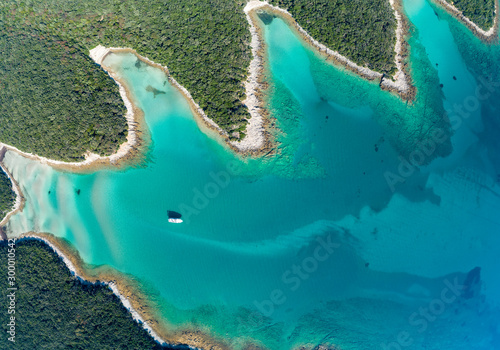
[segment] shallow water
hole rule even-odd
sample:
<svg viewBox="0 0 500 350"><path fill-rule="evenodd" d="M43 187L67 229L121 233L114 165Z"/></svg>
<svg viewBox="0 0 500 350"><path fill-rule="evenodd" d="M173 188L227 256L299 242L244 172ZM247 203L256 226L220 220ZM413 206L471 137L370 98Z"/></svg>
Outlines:
<svg viewBox="0 0 500 350"><path fill-rule="evenodd" d="M303 44L279 17L263 27L269 61L269 108L278 128L279 153L271 158L241 160L197 124L184 97L168 83L163 72L143 64L137 67L137 58L130 54L111 54L104 61L127 83L151 130L152 144L146 166L118 171L101 171L86 175L62 173L8 152L4 161L26 195L26 208L9 221L8 232L16 234L31 230L53 233L72 242L86 262L96 265L105 264L136 277L160 305L162 314L173 328L195 327L227 340L236 348L251 338L273 349L286 349L298 344L336 344L343 349L406 348L447 349L494 349L498 344L499 264L498 260L500 195L497 129L484 126L498 123L499 99L487 98L477 108L470 108L480 76L499 76L495 64L479 71L476 56L468 57L459 46L464 42L482 55L481 59L499 60L498 50L486 50L438 9L439 18L424 0L407 0L404 5L417 30L412 39L411 63L419 95L412 107L377 86L329 64ZM450 303L441 302L443 291L477 265L481 267L483 298L466 299L461 293ZM420 169L400 171L402 162L418 160L418 142L428 141L435 130L443 131L442 142L428 155ZM444 109L453 110L457 104L467 107L467 118L450 112L451 127L443 117ZM168 224L167 210L180 211L186 221L181 225ZM419 314L421 306L434 309L431 321ZM401 332L408 332L413 344L397 341ZM165 94L152 94L151 87ZM450 126L454 136L446 136Z"/></svg>

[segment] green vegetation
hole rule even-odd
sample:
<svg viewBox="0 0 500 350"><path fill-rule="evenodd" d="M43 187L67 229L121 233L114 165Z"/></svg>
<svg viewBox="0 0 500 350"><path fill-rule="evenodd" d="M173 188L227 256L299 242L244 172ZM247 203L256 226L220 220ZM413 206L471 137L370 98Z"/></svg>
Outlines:
<svg viewBox="0 0 500 350"><path fill-rule="evenodd" d="M100 44L113 47L129 47L146 57L169 68L170 74L191 93L194 99L212 119L235 139L242 136L249 113L241 101L245 98L243 83L251 57L249 26L243 12L244 0L186 0L180 1L148 0L8 0L0 2L0 137L0 141L13 145L25 151L61 160L80 160L87 150L103 155L112 154L126 138L125 110L116 85L88 56L89 50ZM396 21L388 0L334 0L271 0L273 4L288 8L298 21L312 36L356 62L378 71L390 74L394 72L394 50Z"/></svg>
<svg viewBox="0 0 500 350"><path fill-rule="evenodd" d="M126 110L114 81L83 52L70 43L47 31L39 30L30 24L35 19L19 10L9 10L3 5L0 9L0 104L0 141L17 147L24 151L62 160L79 160L87 150L103 155L113 153L126 138L127 126L124 116Z"/></svg>
<svg viewBox="0 0 500 350"><path fill-rule="evenodd" d="M231 133L245 128L248 111L241 101L244 97L243 84L251 56L249 46L250 36L243 10L244 1L218 0L187 0L182 2L161 0L78 0L69 2L65 0L1 1L0 9L0 141L13 145L23 150L52 158L70 160L81 159L86 149L102 154L111 154L126 137L126 122L123 116L125 112L116 84L88 57L89 50L98 45L134 48L143 56L168 67L172 76L188 89L194 98L210 117L224 129Z"/></svg>
<svg viewBox="0 0 500 350"><path fill-rule="evenodd" d="M89 50L100 44L110 47L131 47L141 55L169 68L170 74L191 93L194 99L209 116L235 139L242 136L249 113L242 103L245 93L243 83L251 57L249 26L242 10L246 0L188 0L178 1L156 0L8 0L0 2L0 135L0 141L13 145L25 151L61 160L81 160L87 150L103 155L112 154L126 138L125 110L116 85L109 76L88 57ZM387 74L395 73L394 52L396 19L388 0L271 0L272 4L287 8L304 28L315 38L359 64Z"/></svg>
<svg viewBox="0 0 500 350"><path fill-rule="evenodd" d="M495 13L495 0L445 0L452 4L464 14L464 15L481 28L485 30L489 30L493 26Z"/></svg>
<svg viewBox="0 0 500 350"><path fill-rule="evenodd" d="M6 214L12 210L15 201L16 195L12 188L12 184L6 173L0 167L0 222L4 218Z"/></svg>
<svg viewBox="0 0 500 350"><path fill-rule="evenodd" d="M73 276L59 257L44 243L37 240L24 240L17 243L15 247L16 275L15 314L7 314L9 299L7 272L9 246L4 240L0 245L0 283L3 312L0 317L2 333L0 340L0 349L135 349L162 349L142 327L137 324L116 296L105 286L82 283ZM11 315L15 316L15 344L8 340L7 326Z"/></svg>
<svg viewBox="0 0 500 350"><path fill-rule="evenodd" d="M287 9L301 26L314 38L331 49L335 50L358 64L382 73L391 74L396 72L394 47L396 42L395 31L397 24L394 12L388 0L269 0L271 4Z"/></svg>

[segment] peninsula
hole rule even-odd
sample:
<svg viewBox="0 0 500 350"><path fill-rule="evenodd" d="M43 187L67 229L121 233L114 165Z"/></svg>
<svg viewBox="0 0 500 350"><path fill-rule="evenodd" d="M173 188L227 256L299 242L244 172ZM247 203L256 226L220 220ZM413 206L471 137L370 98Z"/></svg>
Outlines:
<svg viewBox="0 0 500 350"><path fill-rule="evenodd" d="M87 54L98 45L135 49L139 55L167 68L172 79L189 94L194 105L211 127L215 127L234 149L244 153L259 151L267 144L263 105L259 98L263 91L259 88L261 68L259 39L250 15L250 10L271 6L264 2L230 2L219 0L220 6L208 1L195 1L188 6L192 20L185 24L186 9L184 4L174 3L126 1L122 4L93 0L76 2L70 6L65 1L33 1L30 6L18 1L3 3L0 7L0 18L3 22L1 48L10 55L1 61L6 66L0 73L0 81L4 85L1 105L9 119L0 120L0 141L29 154L64 162L99 161L104 157L123 152L119 145L137 137L128 135L132 132L129 105L126 111L121 100L123 93L103 70L93 64ZM317 46L329 56L367 78L379 80L383 86L403 94L408 93L409 81L405 67L404 16L395 3L382 0L377 4L364 0L358 0L359 4L373 10L364 15L363 35L358 35L359 20L337 27L335 20L297 28L312 42L319 40L327 46ZM318 13L334 13L339 6L348 11L338 18L355 17L358 6L316 2L309 9ZM26 62L19 66L26 81L12 78L19 61ZM294 12L281 13L286 16L296 15L300 25L309 14ZM332 27L336 27L334 39L324 42L325 33ZM356 47L357 37L367 39ZM271 4L287 7L287 3L272 2ZM343 36L350 37L353 41L337 40ZM317 24L322 33L312 29ZM6 102L17 101L20 105Z"/></svg>

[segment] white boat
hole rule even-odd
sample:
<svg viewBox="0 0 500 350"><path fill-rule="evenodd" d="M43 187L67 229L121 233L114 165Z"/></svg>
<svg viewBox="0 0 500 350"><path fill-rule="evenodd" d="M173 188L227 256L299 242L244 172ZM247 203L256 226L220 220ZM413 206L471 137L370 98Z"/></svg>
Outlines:
<svg viewBox="0 0 500 350"><path fill-rule="evenodd" d="M168 222L173 223L182 223L183 221L181 218L182 215L180 213L170 210L167 211L168 215Z"/></svg>

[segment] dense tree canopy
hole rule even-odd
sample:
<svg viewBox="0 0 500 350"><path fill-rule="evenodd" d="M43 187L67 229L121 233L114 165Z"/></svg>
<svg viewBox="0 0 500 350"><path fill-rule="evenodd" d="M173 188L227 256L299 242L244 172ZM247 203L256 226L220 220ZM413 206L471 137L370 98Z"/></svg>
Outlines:
<svg viewBox="0 0 500 350"><path fill-rule="evenodd" d="M0 167L0 222L7 213L11 211L14 205L15 200L16 196L12 188L12 184L6 173Z"/></svg>
<svg viewBox="0 0 500 350"><path fill-rule="evenodd" d="M495 0L446 0L452 4L464 14L469 19L480 27L485 30L489 30L493 26L495 13Z"/></svg>
<svg viewBox="0 0 500 350"><path fill-rule="evenodd" d="M247 21L243 12L243 2L227 0L176 1L156 0L78 0L69 2L65 0L42 0L21 1L14 0L0 3L0 140L26 151L57 159L80 160L86 149L103 155L112 153L126 137L125 111L115 83L88 56L89 50L99 44L116 47L130 47L156 62L169 67L172 76L188 89L209 117L230 133L244 129L249 112L241 102L244 97L244 84L251 55L249 46L250 38Z"/></svg>
<svg viewBox="0 0 500 350"><path fill-rule="evenodd" d="M127 126L124 116L126 110L118 92L117 86L105 72L93 63L88 56L60 38L39 31L29 26L17 27L16 22L23 21L18 17L12 17L0 11L3 16L0 39L0 141L15 146L26 152L31 152L57 159L78 160L88 150L104 155L113 153L126 138Z"/></svg>
<svg viewBox="0 0 500 350"><path fill-rule="evenodd" d="M87 150L103 155L112 154L126 138L125 110L116 86L110 77L88 57L89 50L98 45L134 48L140 54L169 68L170 74L191 93L194 99L210 118L235 138L244 130L249 113L242 103L245 93L243 84L251 57L249 25L243 11L245 0L186 0L180 1L158 0L8 0L0 2L0 141L16 146L22 150L57 159L79 160ZM288 9L302 26L315 38L359 64L386 73L394 73L395 16L387 0L272 0L271 3Z"/></svg>

